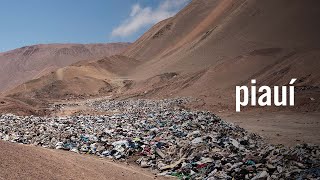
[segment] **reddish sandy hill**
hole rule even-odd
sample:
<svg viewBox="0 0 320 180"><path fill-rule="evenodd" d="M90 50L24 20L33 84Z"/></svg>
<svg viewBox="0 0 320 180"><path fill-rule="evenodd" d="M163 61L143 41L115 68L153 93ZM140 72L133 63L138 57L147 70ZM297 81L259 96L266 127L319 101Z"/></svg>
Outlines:
<svg viewBox="0 0 320 180"><path fill-rule="evenodd" d="M145 97L191 96L202 98L206 108L216 111L221 110L229 110L234 111L235 97L235 86L248 84L252 78L257 79L258 85L287 85L291 78L298 78L297 86L297 111L320 111L320 89L320 34L320 22L313 19L320 16L319 1L313 0L302 1L276 0L261 1L253 0L215 0L211 1L195 0L174 17L159 23L142 36L139 40L128 48L124 55L144 61L144 63L131 71L130 77L136 80L136 84L130 93L134 94L139 93Z"/></svg>
<svg viewBox="0 0 320 180"><path fill-rule="evenodd" d="M59 68L64 67L79 61L84 60L89 60L97 58L100 58L120 53L130 44L126 43L111 43L109 44L44 44L40 45L28 46L2 53L0 53L0 92L7 90L16 86L24 82L40 77L45 74L55 70Z"/></svg>
<svg viewBox="0 0 320 180"><path fill-rule="evenodd" d="M298 0L270 0L266 1L248 0L194 0L175 16L159 23L154 26L132 45L120 56L111 57L88 63L82 62L59 70L53 73L22 85L10 92L10 96L19 99L40 99L44 98L53 100L57 98L68 97L84 97L110 94L122 96L126 96L158 98L180 96L191 96L202 99L195 107L204 108L214 111L235 111L235 85L247 85L253 78L257 79L258 85L287 85L292 78L299 78L295 84L297 89L297 105L292 110L299 111L319 111L320 85L320 34L320 21L313 20L320 16L319 1L315 0L302 1Z"/></svg>
<svg viewBox="0 0 320 180"><path fill-rule="evenodd" d="M129 85L126 79L121 78L121 76L126 74L127 68L135 66L140 63L134 59L118 55L108 57L95 61L89 62L79 62L69 66L56 70L56 71L18 86L9 92L9 96L29 103L33 101L50 100L77 98L89 98L93 96L107 95L117 93L119 89L124 88L124 86Z"/></svg>

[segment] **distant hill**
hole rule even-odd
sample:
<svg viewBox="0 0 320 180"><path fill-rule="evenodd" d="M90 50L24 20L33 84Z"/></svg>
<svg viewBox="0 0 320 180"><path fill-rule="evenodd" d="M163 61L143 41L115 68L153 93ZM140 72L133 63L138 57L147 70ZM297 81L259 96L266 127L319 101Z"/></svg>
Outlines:
<svg viewBox="0 0 320 180"><path fill-rule="evenodd" d="M290 109L301 111L320 111L320 85L320 22L314 19L320 16L320 1L314 0L268 0L264 1L252 0L193 0L190 4L173 17L158 23L147 32L120 55L102 59L88 63L81 63L61 69L51 74L24 84L10 92L10 97L25 99L55 99L65 97L83 97L104 95L108 94L123 97L162 98L181 96L190 96L201 99L195 107L208 109L213 111L228 110L235 111L235 86L248 84L252 78L257 79L258 85L287 85L291 78L297 78L296 88L297 92L296 100L298 109ZM64 75L59 77L62 71Z"/></svg>
<svg viewBox="0 0 320 180"><path fill-rule="evenodd" d="M0 53L0 92L7 90L27 81L40 77L46 74L59 68L64 67L79 61L96 59L120 53L124 51L128 47L129 43L112 43L108 44L45 44L29 46L24 47L10 51L6 52Z"/></svg>

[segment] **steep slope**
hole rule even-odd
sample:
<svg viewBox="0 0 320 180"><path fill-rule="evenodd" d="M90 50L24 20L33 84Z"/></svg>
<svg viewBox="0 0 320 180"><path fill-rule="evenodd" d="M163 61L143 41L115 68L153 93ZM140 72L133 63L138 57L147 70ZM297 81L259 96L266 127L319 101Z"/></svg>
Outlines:
<svg viewBox="0 0 320 180"><path fill-rule="evenodd" d="M79 61L84 60L89 60L97 58L100 58L120 53L130 44L126 43L112 43L110 44L46 44L30 46L24 47L10 51L2 53L0 53L0 92L7 90L29 80L40 77L45 74L55 70L59 68L64 67Z"/></svg>
<svg viewBox="0 0 320 180"><path fill-rule="evenodd" d="M273 0L264 2L253 0L244 0L240 1L226 0L215 0L211 1L199 0L194 0L188 6L175 16L156 25L146 33L136 42L125 51L124 55L131 57L148 61L141 69L149 65L158 68L156 65L163 66L159 70L155 72L151 69L154 74L168 70L175 70L180 69L184 71L194 71L210 65L214 65L219 61L223 61L227 60L256 51L259 55L259 50L263 49L290 50L303 50L319 48L319 40L320 36L317 33L320 27L319 22L311 19L319 15L319 11L316 7L319 3L314 0L310 0L303 2L297 0L291 1L286 0L278 1ZM267 52L266 55L273 55Z"/></svg>
<svg viewBox="0 0 320 180"><path fill-rule="evenodd" d="M145 97L191 96L203 99L205 108L216 111L221 110L234 110L235 98L235 85L247 85L250 79L256 78L259 85L287 85L291 78L298 78L297 87L297 111L318 111L320 107L319 100L320 70L320 37L318 33L320 29L320 22L313 19L320 16L319 1L313 0L302 1L296 0L270 0L266 1L250 0L237 1L233 0L214 0L210 1L200 0L194 0L183 10L174 17L157 24L124 52L126 55L146 62L131 71L131 78L136 79L137 83L128 94L138 94ZM170 73L177 74L171 78L161 79L159 75L164 75Z"/></svg>

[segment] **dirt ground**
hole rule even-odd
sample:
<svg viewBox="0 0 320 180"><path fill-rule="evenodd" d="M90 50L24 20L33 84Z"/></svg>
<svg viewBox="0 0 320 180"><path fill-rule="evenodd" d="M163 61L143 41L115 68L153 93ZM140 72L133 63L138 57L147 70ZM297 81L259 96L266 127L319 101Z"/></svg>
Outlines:
<svg viewBox="0 0 320 180"><path fill-rule="evenodd" d="M77 180L84 179L88 180L98 179L119 180L117 179L130 180L137 179L141 180L154 179L167 179L163 177L157 177L148 170L123 163L118 163L105 158L101 159L90 155L82 155L64 151L47 149L33 146L16 144L0 141L0 180L21 179L49 179L47 180L56 179Z"/></svg>
<svg viewBox="0 0 320 180"><path fill-rule="evenodd" d="M263 136L266 141L275 144L283 144L288 146L292 146L298 144L305 143L320 144L320 112L308 113L282 112L270 112L266 113L262 112L255 112L231 113L220 114L221 118L229 122L232 122L249 131Z"/></svg>

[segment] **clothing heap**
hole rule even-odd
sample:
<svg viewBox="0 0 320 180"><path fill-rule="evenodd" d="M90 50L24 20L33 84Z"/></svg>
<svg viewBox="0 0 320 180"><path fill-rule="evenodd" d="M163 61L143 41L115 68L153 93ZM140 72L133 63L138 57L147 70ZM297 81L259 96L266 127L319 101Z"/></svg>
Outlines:
<svg viewBox="0 0 320 180"><path fill-rule="evenodd" d="M92 154L102 157L112 158L117 160L135 158L136 162L143 168L150 168L165 176L173 176L183 179L206 179L210 180L223 179L316 179L320 177L320 151L319 146L310 144L298 145L292 148L264 143L260 136L248 132L234 124L225 122L215 115L209 112L188 110L182 107L191 99L185 98L156 100L137 100L111 101L105 100L91 101L86 104L96 111L105 112L105 115L91 116L41 117L30 116L26 117L21 117L9 114L0 116L0 139L16 143L29 144L50 148L60 149L80 153Z"/></svg>

